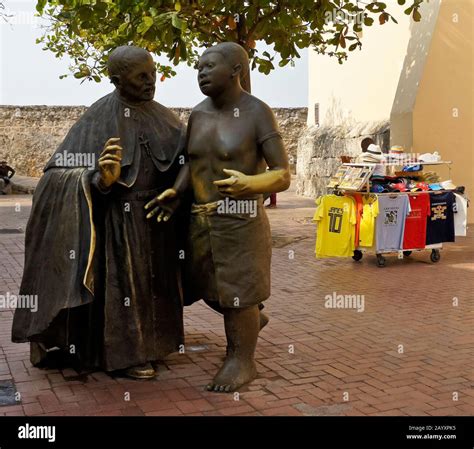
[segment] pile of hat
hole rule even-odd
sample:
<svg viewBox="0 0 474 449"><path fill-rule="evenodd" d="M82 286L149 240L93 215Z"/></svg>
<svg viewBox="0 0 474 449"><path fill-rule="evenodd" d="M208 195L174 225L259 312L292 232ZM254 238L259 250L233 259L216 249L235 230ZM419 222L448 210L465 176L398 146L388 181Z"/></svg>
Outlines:
<svg viewBox="0 0 474 449"><path fill-rule="evenodd" d="M370 144L365 152L364 151L359 159L360 162L373 163L379 163L384 161L384 157L381 149L379 145L371 144Z"/></svg>
<svg viewBox="0 0 474 449"><path fill-rule="evenodd" d="M450 180L441 182L429 183L415 179L407 178L397 178L385 177L384 180L372 180L371 191L375 193L402 192L418 192L431 191L450 190L454 190L458 187Z"/></svg>
<svg viewBox="0 0 474 449"><path fill-rule="evenodd" d="M402 157L403 155L404 157L404 148L400 146L392 146L389 151L389 156L397 159Z"/></svg>
<svg viewBox="0 0 474 449"><path fill-rule="evenodd" d="M439 176L436 172L430 172L432 171L428 172L421 173L419 177L418 175L418 180L422 181L428 184L438 183L440 181L440 177Z"/></svg>

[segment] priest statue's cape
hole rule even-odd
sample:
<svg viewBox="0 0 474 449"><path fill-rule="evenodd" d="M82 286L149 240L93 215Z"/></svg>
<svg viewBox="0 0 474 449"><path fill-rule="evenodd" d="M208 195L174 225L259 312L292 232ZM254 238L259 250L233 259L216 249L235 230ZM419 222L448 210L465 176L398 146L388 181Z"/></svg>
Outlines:
<svg viewBox="0 0 474 449"><path fill-rule="evenodd" d="M144 205L158 193L172 186L180 167L185 141L185 128L172 112L153 100L156 73L140 74L140 66L154 64L149 53L136 47L120 47L115 50L114 70L128 79L123 92L118 88L92 105L71 129L47 164L34 194L31 214L26 230L24 271L19 295L37 295L38 311L16 308L11 336L14 342L31 342L31 363L40 366L56 353L62 353L78 369L103 369L109 371L148 364L178 350L183 341L182 301L179 280L180 225L175 218L166 223L146 219ZM101 184L97 161L108 139L119 136L123 150L119 179L107 189ZM128 89L139 100L130 102L126 94Z"/></svg>

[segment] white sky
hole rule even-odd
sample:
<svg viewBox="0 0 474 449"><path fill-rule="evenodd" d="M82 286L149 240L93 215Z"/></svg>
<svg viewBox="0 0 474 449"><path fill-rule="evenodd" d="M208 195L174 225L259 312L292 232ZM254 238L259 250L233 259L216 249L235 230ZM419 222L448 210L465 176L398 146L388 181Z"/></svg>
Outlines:
<svg viewBox="0 0 474 449"><path fill-rule="evenodd" d="M9 19L9 25L0 20L0 105L89 105L113 89L107 78L100 83L77 80L71 76L60 81L59 76L69 72L68 67L70 63L68 58L57 59L51 51L42 51L42 44L36 44L36 39L42 35L41 20L34 17L36 0L3 0L7 10L15 16ZM266 76L256 71L252 72L252 93L273 107L290 107L307 106L308 93L307 78L307 50L301 50L301 59L297 60L294 69L288 66L284 68L277 67L270 75ZM185 107L192 107L203 99L197 84L195 70L181 63L175 69L178 75L161 83L158 79L155 99L166 106ZM269 48L262 44L259 49L264 50ZM166 58L161 58L160 61L166 62Z"/></svg>

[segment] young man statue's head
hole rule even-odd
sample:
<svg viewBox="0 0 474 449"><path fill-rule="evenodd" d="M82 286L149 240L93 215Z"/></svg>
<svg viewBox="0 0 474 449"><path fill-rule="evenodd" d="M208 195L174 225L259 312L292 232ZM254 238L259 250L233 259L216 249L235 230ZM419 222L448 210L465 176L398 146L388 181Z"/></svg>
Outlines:
<svg viewBox="0 0 474 449"><path fill-rule="evenodd" d="M203 94L212 97L218 96L223 92L236 85L240 86L240 78L246 75L249 70L249 61L247 53L239 44L232 42L224 42L206 49L199 59L198 68L198 80L200 89Z"/></svg>
<svg viewBox="0 0 474 449"><path fill-rule="evenodd" d="M156 78L156 69L155 64L149 52L145 49L133 46L121 46L113 50L110 54L108 60L108 70L110 79L122 96L129 101L136 102L148 101L154 98Z"/></svg>

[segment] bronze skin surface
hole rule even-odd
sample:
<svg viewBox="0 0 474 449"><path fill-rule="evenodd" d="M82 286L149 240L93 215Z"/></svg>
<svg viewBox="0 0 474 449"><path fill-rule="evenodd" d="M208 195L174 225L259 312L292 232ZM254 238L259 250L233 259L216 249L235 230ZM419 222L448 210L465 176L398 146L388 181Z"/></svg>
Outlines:
<svg viewBox="0 0 474 449"><path fill-rule="evenodd" d="M262 302L269 297L271 245L270 231L264 208L258 206L258 217L254 220L217 215L203 216L198 211L206 208L215 209L216 202L225 199L261 201L262 193L285 191L291 183L287 155L272 112L266 104L244 91L239 83L242 70L248 70L248 60L244 50L235 43L222 43L206 50L200 59L198 67L198 81L201 92L208 97L194 108L188 124L187 153L190 161L181 171L173 189L169 189L145 206L151 210L147 217L157 216L158 221L169 219L179 202L180 193L190 184L193 191L196 211L191 220L189 257L191 266L190 286L201 284L201 290L196 293L194 300L203 299L213 308L223 313L227 340L227 355L224 364L206 388L211 391L224 392L234 391L257 376L254 355L259 331L268 320L260 311ZM228 298L239 297L243 300L233 304ZM202 286L203 276L208 282L208 286ZM212 248L206 247L210 239Z"/></svg>

